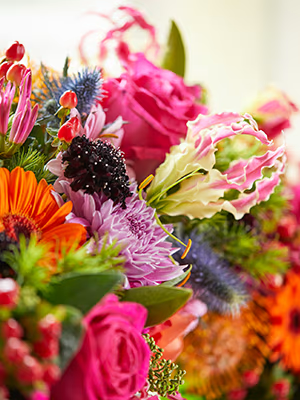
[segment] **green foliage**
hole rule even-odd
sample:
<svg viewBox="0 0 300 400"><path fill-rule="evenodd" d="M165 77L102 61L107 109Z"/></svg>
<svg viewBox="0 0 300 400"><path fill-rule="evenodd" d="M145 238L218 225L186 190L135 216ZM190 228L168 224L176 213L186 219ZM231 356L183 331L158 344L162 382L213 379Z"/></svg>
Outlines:
<svg viewBox="0 0 300 400"><path fill-rule="evenodd" d="M43 297L49 302L54 305L65 304L77 308L84 314L90 310L96 303L100 301L103 296L114 289L122 282L123 278L122 274L116 271L115 272L109 271L111 272L93 273L71 273L52 278L45 289L41 293Z"/></svg>
<svg viewBox="0 0 300 400"><path fill-rule="evenodd" d="M94 272L102 272L109 269L113 269L122 270L125 259L119 255L120 247L113 243L108 245L105 237L104 236L103 244L99 252L89 253L87 251L87 247L90 243L79 248L74 244L73 248L63 252L57 264L57 273L65 273L74 271L81 272L93 271Z"/></svg>
<svg viewBox="0 0 300 400"><path fill-rule="evenodd" d="M238 222L229 213L223 212L217 214L210 219L198 220L194 220L187 224L187 231L196 228L198 231L217 253L226 259L234 266L239 266L255 277L260 277L267 273L284 272L288 267L287 249L278 245L275 240L276 236L272 239L269 235L271 231L274 234L279 219L282 212L281 208L285 201L280 194L280 188L271 197L269 201L256 206L253 214L253 226L247 224L247 218Z"/></svg>
<svg viewBox="0 0 300 400"><path fill-rule="evenodd" d="M16 153L15 153L11 159L6 161L5 165L11 172L14 168L18 166L22 168L26 171L32 171L35 175L38 182L42 179L46 179L47 183L52 183L56 178L50 171L46 170L44 166L46 162L46 156L40 153L37 149L33 149L31 146L27 148L23 147Z"/></svg>
<svg viewBox="0 0 300 400"><path fill-rule="evenodd" d="M148 315L146 323L146 327L153 326L161 323L166 320L184 305L192 295L192 291L188 289L159 285L157 286L147 286L130 289L124 291L121 300L124 301L129 301L139 303L148 309Z"/></svg>
<svg viewBox="0 0 300 400"><path fill-rule="evenodd" d="M33 236L28 242L24 236L20 236L19 248L16 246L11 248L10 251L5 251L2 256L2 259L17 273L17 280L19 284L34 288L37 290L43 287L48 274L47 270L43 267L39 266L39 262L46 256L47 249L42 245L37 243L37 239Z"/></svg>
<svg viewBox="0 0 300 400"><path fill-rule="evenodd" d="M154 392L163 397L174 394L178 391L180 386L184 383L183 378L186 372L180 369L179 366L170 360L162 359L163 349L159 348L155 343L154 339L147 334L144 336L145 340L149 346L152 354L151 355L148 377L149 388L149 392Z"/></svg>
<svg viewBox="0 0 300 400"><path fill-rule="evenodd" d="M182 77L184 77L185 71L185 51L183 42L181 34L178 27L174 21L171 21L171 28L169 34L167 45L167 49L162 62L162 68L167 69L173 72Z"/></svg>
<svg viewBox="0 0 300 400"><path fill-rule="evenodd" d="M63 370L68 366L69 362L72 358L80 346L83 334L82 315L80 311L74 308L70 307L65 307L66 313L62 325L62 333L60 339L59 365L59 367Z"/></svg>

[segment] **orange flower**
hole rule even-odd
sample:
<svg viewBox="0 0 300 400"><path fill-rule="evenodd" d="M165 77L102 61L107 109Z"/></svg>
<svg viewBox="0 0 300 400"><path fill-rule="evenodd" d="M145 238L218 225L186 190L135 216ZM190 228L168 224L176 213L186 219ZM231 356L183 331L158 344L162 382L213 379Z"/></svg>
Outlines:
<svg viewBox="0 0 300 400"><path fill-rule="evenodd" d="M38 183L33 172L29 171L25 172L22 168L18 167L11 172L4 168L0 168L0 232L5 232L6 236L18 242L20 234L29 239L31 235L35 235L40 243L46 244L50 252L60 254L63 250L66 251L76 243L81 244L85 242L86 238L86 230L81 224L64 224L66 217L72 210L72 202L67 202L60 207L57 202L52 192L53 188L52 185L48 185L44 179Z"/></svg>
<svg viewBox="0 0 300 400"><path fill-rule="evenodd" d="M271 317L271 330L270 343L274 351L273 355L273 359L281 357L283 366L287 369L290 369L296 373L300 373L300 276L296 273L292 271L286 276L286 282L278 291L273 302L270 301L269 310Z"/></svg>
<svg viewBox="0 0 300 400"><path fill-rule="evenodd" d="M265 362L265 357L269 355L269 348L267 344L267 338L269 331L269 315L262 305L262 299L256 295L255 300L242 310L239 316L220 315L212 313L205 314L197 328L190 333L184 340L184 349L179 359L180 366L186 370L187 392L205 396L208 400L220 398L224 394L242 386L244 372L251 370L260 375Z"/></svg>

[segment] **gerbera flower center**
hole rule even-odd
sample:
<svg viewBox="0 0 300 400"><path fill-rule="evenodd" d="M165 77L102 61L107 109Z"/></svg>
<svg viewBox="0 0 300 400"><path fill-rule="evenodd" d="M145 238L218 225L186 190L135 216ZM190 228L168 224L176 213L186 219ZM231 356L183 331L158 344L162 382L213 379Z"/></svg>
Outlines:
<svg viewBox="0 0 300 400"><path fill-rule="evenodd" d="M290 323L289 327L292 332L296 334L299 334L300 332L300 309L292 309L290 313Z"/></svg>
<svg viewBox="0 0 300 400"><path fill-rule="evenodd" d="M34 222L34 221L23 215L19 214L10 214L10 213L1 217L0 222L0 226L7 236L15 241L19 241L20 235L23 235L28 240L32 234L40 235L40 231L38 227Z"/></svg>

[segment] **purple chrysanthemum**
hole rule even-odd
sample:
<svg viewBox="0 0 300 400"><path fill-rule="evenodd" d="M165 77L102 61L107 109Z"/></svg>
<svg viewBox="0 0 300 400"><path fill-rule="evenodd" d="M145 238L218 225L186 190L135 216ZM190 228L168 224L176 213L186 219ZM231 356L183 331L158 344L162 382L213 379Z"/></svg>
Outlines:
<svg viewBox="0 0 300 400"><path fill-rule="evenodd" d="M180 266L173 263L169 256L174 253L177 249L173 248L171 243L165 240L168 236L155 221L154 214L154 209L147 207L146 202L140 199L136 193L126 199L126 209L123 209L119 204L115 205L112 200L106 198L102 195L95 193L93 195L85 194L81 191L76 192L72 191L69 183L62 180L61 184L65 192L73 203L73 212L69 220L73 222L77 221L85 226L90 236L96 234L99 239L99 246L101 249L102 243L102 238L107 234L107 243L110 244L116 241L121 247L121 254L126 258L125 267L125 272L131 287L145 285L154 285L167 280L175 278L181 275L185 266ZM168 225L167 230L173 228ZM131 191L136 192L132 186Z"/></svg>

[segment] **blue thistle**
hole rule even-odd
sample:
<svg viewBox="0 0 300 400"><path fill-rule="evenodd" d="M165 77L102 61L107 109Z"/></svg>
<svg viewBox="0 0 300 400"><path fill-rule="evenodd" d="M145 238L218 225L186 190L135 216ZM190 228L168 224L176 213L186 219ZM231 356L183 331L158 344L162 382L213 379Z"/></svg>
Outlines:
<svg viewBox="0 0 300 400"><path fill-rule="evenodd" d="M50 77L47 69L42 65L42 71L46 88L43 92L37 93L36 97L40 102L44 102L44 106L42 112L45 118L49 118L51 120L51 125L58 125L59 121L56 117L53 121L53 116L59 107L60 107L59 102L61 95L66 91L71 90L77 94L78 103L76 107L80 115L83 119L90 113L92 106L96 104L102 97L102 78L101 71L98 67L92 70L86 68L72 77Z"/></svg>
<svg viewBox="0 0 300 400"><path fill-rule="evenodd" d="M54 90L54 97L58 103L61 96L65 91L71 90L77 94L78 103L76 107L82 117L87 115L91 112L91 107L96 104L96 102L100 100L102 96L101 93L102 82L101 71L97 68L90 70L86 68L73 77L68 77L60 79L59 83L55 85L57 90Z"/></svg>
<svg viewBox="0 0 300 400"><path fill-rule="evenodd" d="M241 305L245 303L247 299L247 294L245 286L238 275L230 267L228 262L217 254L213 250L207 242L203 241L203 236L199 235L195 232L191 232L189 236L192 241L192 246L186 257L182 260L180 256L185 248L181 245L182 252L178 252L173 255L174 259L181 264L192 264L191 275L187 283L193 290L195 297L207 304L209 310L218 312L224 314L238 312Z"/></svg>

